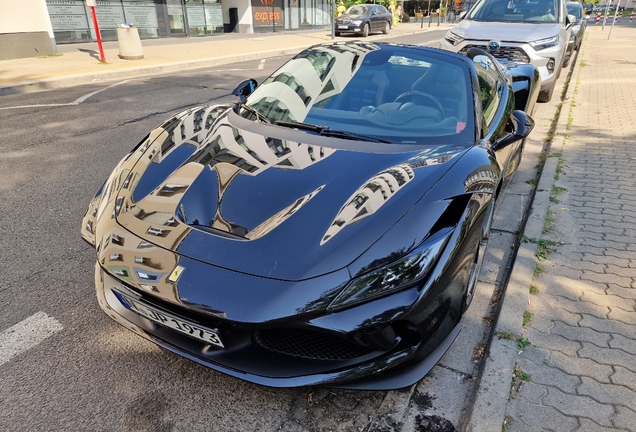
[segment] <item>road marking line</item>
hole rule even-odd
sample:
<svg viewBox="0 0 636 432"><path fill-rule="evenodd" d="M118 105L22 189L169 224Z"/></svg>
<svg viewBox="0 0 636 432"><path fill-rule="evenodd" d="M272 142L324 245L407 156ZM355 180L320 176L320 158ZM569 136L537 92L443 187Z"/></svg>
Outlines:
<svg viewBox="0 0 636 432"><path fill-rule="evenodd" d="M49 316L43 312L38 312L28 318L0 333L0 366L12 359L12 358L37 345L47 338L63 329L62 325L54 318Z"/></svg>
<svg viewBox="0 0 636 432"><path fill-rule="evenodd" d="M75 106L85 101L89 98L99 93L109 89L128 82L132 80L126 80L111 85L83 96L70 103L58 104L43 104L31 105L8 107L4 107L0 108L0 110L16 109L25 108L48 107L71 106Z"/></svg>
<svg viewBox="0 0 636 432"><path fill-rule="evenodd" d="M265 63L266 59L262 59L258 67L258 70L263 70L264 68Z"/></svg>

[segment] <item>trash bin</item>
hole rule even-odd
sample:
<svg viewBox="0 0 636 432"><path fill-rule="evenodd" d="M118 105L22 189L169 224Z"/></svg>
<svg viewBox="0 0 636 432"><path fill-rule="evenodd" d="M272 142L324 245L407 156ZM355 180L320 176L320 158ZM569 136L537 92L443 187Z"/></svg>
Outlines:
<svg viewBox="0 0 636 432"><path fill-rule="evenodd" d="M117 34L119 49L119 58L129 60L138 60L144 58L143 50L137 28L132 26L130 27L117 27Z"/></svg>

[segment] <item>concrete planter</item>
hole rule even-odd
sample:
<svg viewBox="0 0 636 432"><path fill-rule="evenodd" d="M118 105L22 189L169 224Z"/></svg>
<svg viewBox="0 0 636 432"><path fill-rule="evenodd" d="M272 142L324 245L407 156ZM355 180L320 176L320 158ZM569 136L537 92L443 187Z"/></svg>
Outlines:
<svg viewBox="0 0 636 432"><path fill-rule="evenodd" d="M121 28L117 28L117 35L119 47L119 58L129 60L136 60L143 59L144 55L138 31L136 27L126 28Z"/></svg>

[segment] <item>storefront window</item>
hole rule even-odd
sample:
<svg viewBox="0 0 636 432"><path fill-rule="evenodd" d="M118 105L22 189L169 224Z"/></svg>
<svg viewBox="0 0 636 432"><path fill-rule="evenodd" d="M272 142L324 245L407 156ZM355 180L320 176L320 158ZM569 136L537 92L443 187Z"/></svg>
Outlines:
<svg viewBox="0 0 636 432"><path fill-rule="evenodd" d="M222 33L224 28L221 0L204 0L205 16L206 20L207 32L208 34L213 33Z"/></svg>
<svg viewBox="0 0 636 432"><path fill-rule="evenodd" d="M279 31L286 27L284 26L283 5L283 0L251 0L253 19L254 32L269 32L279 30Z"/></svg>
<svg viewBox="0 0 636 432"><path fill-rule="evenodd" d="M199 36L224 33L224 26L222 0L97 0L95 9L101 34L102 40L117 40L117 29L120 23L130 23L137 29L142 39L172 36ZM314 26L328 26L330 22L330 7L329 0L239 0L251 3L253 32L272 32ZM46 0L48 10L55 37L57 43L69 42L96 41L96 36L91 13L84 0ZM234 26L230 31L236 31ZM225 25L232 26L232 22ZM249 31L244 28L240 31Z"/></svg>
<svg viewBox="0 0 636 432"><path fill-rule="evenodd" d="M188 22L189 36L204 35L208 35L214 33L223 32L223 26L222 9L220 1L212 0L190 0L186 4L187 18Z"/></svg>
<svg viewBox="0 0 636 432"><path fill-rule="evenodd" d="M56 42L75 41L91 41L91 36L89 26L90 15L87 15L87 11L83 0L47 0L47 7Z"/></svg>
<svg viewBox="0 0 636 432"><path fill-rule="evenodd" d="M117 40L116 29L120 23L132 23L138 30L141 38L153 38L159 36L159 26L157 16L156 3L152 0L97 0L95 9L102 40ZM96 40L96 37L91 12L83 0L47 0L47 7L54 33L56 42Z"/></svg>
<svg viewBox="0 0 636 432"><path fill-rule="evenodd" d="M167 11L169 24L170 34L173 35L186 35L185 19L184 15L183 6L181 0L167 0Z"/></svg>
<svg viewBox="0 0 636 432"><path fill-rule="evenodd" d="M154 38L159 37L159 27L156 8L154 1L150 0L128 0L123 2L123 6L126 22L131 23L138 29L141 38Z"/></svg>
<svg viewBox="0 0 636 432"><path fill-rule="evenodd" d="M298 29L303 27L329 25L330 21L330 6L327 0L285 0L286 9L285 14L286 20L285 29Z"/></svg>
<svg viewBox="0 0 636 432"><path fill-rule="evenodd" d="M121 0L97 0L95 9L101 34L102 40L117 40L117 28L120 23L126 22L122 7ZM90 17L90 9L86 8L89 19L89 24L93 40L96 40L95 30L93 24L92 17Z"/></svg>

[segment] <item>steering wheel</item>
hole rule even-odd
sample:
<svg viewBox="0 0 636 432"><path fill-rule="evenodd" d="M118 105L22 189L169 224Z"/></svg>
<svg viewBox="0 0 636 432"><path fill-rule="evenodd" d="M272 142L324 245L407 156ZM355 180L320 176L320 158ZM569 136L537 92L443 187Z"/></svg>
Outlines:
<svg viewBox="0 0 636 432"><path fill-rule="evenodd" d="M410 96L419 96L427 99L433 101L433 107L439 110L443 118L447 116L445 116L445 111L439 100L430 94L422 91L416 90L411 90L403 93L398 96L393 102L399 102L400 100Z"/></svg>

